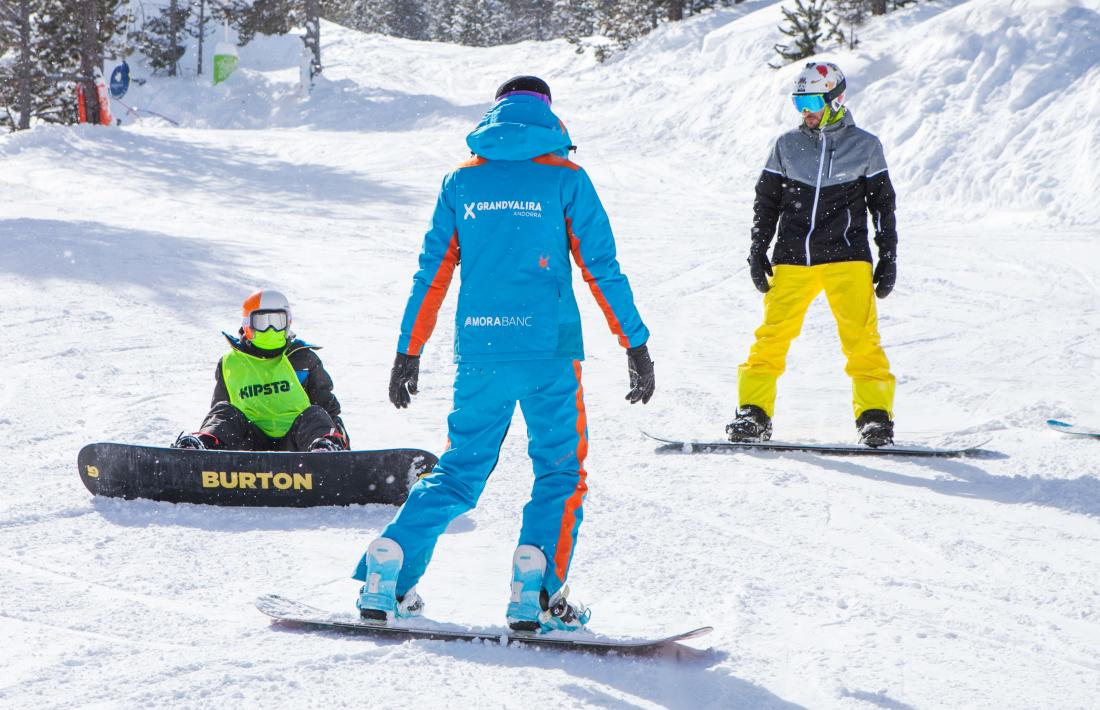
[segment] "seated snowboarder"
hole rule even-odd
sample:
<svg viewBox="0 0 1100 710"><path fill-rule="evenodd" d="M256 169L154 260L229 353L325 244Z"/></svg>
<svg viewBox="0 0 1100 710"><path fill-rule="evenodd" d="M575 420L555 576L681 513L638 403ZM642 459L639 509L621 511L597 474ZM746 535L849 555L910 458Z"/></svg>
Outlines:
<svg viewBox="0 0 1100 710"><path fill-rule="evenodd" d="M333 382L315 351L318 347L297 339L290 329L292 321L290 307L285 295L273 290L262 290L250 295L243 303L243 323L237 338L223 332L232 349L219 361L215 374L216 383L211 408L199 431L179 436L172 448L266 451L340 451L348 448L348 439L340 414L340 405L333 393Z"/></svg>

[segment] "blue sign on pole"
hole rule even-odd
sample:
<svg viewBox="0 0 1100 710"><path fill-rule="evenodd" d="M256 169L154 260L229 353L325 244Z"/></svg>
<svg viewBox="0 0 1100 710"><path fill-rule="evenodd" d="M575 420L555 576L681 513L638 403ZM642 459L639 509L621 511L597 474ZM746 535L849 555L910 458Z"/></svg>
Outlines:
<svg viewBox="0 0 1100 710"><path fill-rule="evenodd" d="M121 99L127 93L130 82L130 72L128 64L124 61L123 63L115 67L111 74L109 91L112 97L116 99Z"/></svg>

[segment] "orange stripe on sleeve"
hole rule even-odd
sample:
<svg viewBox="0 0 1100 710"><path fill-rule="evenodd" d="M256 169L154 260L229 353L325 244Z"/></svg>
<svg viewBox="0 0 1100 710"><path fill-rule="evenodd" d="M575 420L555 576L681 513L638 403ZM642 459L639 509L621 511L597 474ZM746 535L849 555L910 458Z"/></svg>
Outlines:
<svg viewBox="0 0 1100 710"><path fill-rule="evenodd" d="M593 295L604 314L612 333L616 335L621 346L625 348L631 347L629 342L610 304L607 300L594 277L585 265L580 250L580 243L572 228L572 222L571 218L566 218L566 228L570 242L570 248L575 262L581 270L584 281L588 284Z"/></svg>
<svg viewBox="0 0 1100 710"><path fill-rule="evenodd" d="M582 505L588 489L586 483L587 474L584 465L588 449L586 429L586 416L583 400L583 388L581 382L581 365L579 360L574 360L574 370L577 381L576 400L577 417L576 426L578 441L576 452L579 480L573 493L565 502L560 533L554 555L555 569L558 578L564 582L575 541L573 533L576 525L576 512Z"/></svg>
<svg viewBox="0 0 1100 710"><path fill-rule="evenodd" d="M431 283L418 311L411 333L407 355L418 356L434 330L437 320L438 312L449 288L459 257L458 232L455 230L445 255Z"/></svg>

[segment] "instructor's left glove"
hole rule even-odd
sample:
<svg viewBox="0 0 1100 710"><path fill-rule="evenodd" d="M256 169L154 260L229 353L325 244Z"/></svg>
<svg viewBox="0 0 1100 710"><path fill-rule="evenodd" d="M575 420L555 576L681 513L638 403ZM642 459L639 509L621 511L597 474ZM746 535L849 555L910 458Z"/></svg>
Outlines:
<svg viewBox="0 0 1100 710"><path fill-rule="evenodd" d="M894 287L897 275L896 254L888 251L884 251L879 253L879 259L873 274L873 283L875 287L876 296L880 299L884 299L890 294Z"/></svg>
<svg viewBox="0 0 1100 710"><path fill-rule="evenodd" d="M649 355L647 345L644 344L627 350L629 375L631 389L626 398L633 404L640 401L644 404L651 400L655 387L654 364Z"/></svg>
<svg viewBox="0 0 1100 710"><path fill-rule="evenodd" d="M411 400L411 395L415 395L418 391L417 387L419 367L419 357L398 352L396 356L391 372L389 387L389 398L396 408L407 408Z"/></svg>

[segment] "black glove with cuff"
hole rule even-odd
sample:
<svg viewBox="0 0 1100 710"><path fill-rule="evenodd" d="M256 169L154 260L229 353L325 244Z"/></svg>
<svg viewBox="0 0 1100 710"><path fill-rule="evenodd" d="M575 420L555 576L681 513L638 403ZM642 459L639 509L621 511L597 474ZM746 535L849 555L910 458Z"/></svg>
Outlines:
<svg viewBox="0 0 1100 710"><path fill-rule="evenodd" d="M880 299L884 299L890 294L894 287L897 275L896 256L896 252L883 250L879 254L879 259L873 273L873 283L875 287L876 296Z"/></svg>
<svg viewBox="0 0 1100 710"><path fill-rule="evenodd" d="M389 386L389 399L396 408L407 408L411 400L411 395L418 394L417 385L419 369L419 357L398 352L391 370Z"/></svg>
<svg viewBox="0 0 1100 710"><path fill-rule="evenodd" d="M750 274L755 287L762 293L768 292L770 288L770 284L767 278L773 275L772 267L767 255L767 246L755 242L750 250L748 261L750 268Z"/></svg>
<svg viewBox="0 0 1100 710"><path fill-rule="evenodd" d="M654 364L649 355L647 345L643 344L627 350L629 378L631 390L625 398L632 404L640 401L644 404L651 400L655 387Z"/></svg>

